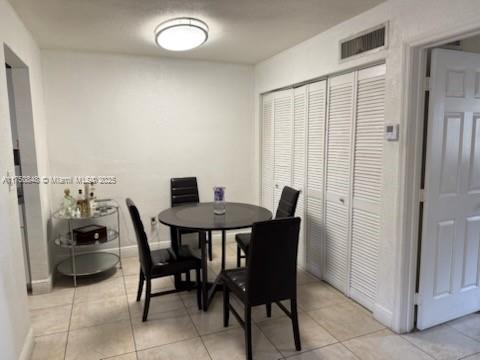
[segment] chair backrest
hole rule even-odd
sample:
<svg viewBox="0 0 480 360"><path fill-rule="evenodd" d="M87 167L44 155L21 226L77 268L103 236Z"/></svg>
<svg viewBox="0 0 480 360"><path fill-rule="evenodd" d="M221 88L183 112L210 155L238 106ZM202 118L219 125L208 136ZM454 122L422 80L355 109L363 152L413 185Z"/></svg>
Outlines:
<svg viewBox="0 0 480 360"><path fill-rule="evenodd" d="M139 258L143 272L146 276L149 273L152 267L152 262L150 249L148 241L140 215L136 206L131 199L127 198L126 203L130 213L135 231L138 246Z"/></svg>
<svg viewBox="0 0 480 360"><path fill-rule="evenodd" d="M300 224L300 218L291 217L255 223L252 228L251 241L249 246L246 289L248 301L253 306L282 300L295 297L296 293L297 255Z"/></svg>
<svg viewBox="0 0 480 360"><path fill-rule="evenodd" d="M198 186L196 177L185 177L183 178L171 178L171 206L173 207L188 203L199 203L199 197Z"/></svg>
<svg viewBox="0 0 480 360"><path fill-rule="evenodd" d="M288 217L294 217L296 209L299 195L301 191L299 191L287 186L285 186L282 191L275 217L276 219Z"/></svg>

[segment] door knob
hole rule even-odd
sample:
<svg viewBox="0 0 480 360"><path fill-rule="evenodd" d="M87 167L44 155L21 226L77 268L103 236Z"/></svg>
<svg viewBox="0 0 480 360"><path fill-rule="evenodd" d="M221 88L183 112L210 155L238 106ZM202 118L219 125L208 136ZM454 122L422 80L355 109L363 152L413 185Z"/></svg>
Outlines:
<svg viewBox="0 0 480 360"><path fill-rule="evenodd" d="M345 199L343 198L341 198L339 199L340 203L344 204L345 203Z"/></svg>

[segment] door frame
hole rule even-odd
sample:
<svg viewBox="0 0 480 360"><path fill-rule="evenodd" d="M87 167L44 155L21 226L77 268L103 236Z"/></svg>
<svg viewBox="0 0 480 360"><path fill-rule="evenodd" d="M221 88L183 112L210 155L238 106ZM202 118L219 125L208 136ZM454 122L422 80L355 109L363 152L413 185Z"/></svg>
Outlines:
<svg viewBox="0 0 480 360"><path fill-rule="evenodd" d="M480 34L480 28L478 22L452 27L442 32L437 32L411 39L405 42L402 47L404 75L403 81L405 85L402 96L403 110L401 136L402 145L400 156L400 175L398 219L400 219L398 230L400 237L397 279L400 285L396 289L397 293L393 323L394 330L401 332L409 332L414 328L416 295L417 262L419 239L419 205L421 197L421 178L423 158L424 130L424 112L425 102L424 95L425 85L424 81L427 62L427 50L433 47Z"/></svg>

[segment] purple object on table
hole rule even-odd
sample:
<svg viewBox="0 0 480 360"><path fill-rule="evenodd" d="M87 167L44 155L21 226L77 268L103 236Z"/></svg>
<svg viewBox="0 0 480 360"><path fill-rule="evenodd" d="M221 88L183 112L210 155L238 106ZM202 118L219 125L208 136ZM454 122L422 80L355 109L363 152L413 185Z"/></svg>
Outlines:
<svg viewBox="0 0 480 360"><path fill-rule="evenodd" d="M220 186L216 186L213 188L214 192L214 203L215 201L214 208L214 213L217 215L221 215L225 214L226 210L225 209L225 187Z"/></svg>

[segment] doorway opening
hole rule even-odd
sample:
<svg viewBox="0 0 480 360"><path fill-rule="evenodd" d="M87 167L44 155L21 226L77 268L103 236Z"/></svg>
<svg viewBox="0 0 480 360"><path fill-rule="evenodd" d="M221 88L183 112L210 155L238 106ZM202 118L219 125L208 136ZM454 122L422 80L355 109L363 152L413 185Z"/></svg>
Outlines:
<svg viewBox="0 0 480 360"><path fill-rule="evenodd" d="M474 35L451 41L434 44L419 49L418 88L417 129L421 130L417 144L417 197L416 207L417 241L415 251L415 278L412 322L414 327L422 330L480 310L480 275L479 271L480 261L480 36Z"/></svg>
<svg viewBox="0 0 480 360"><path fill-rule="evenodd" d="M12 137L12 149L14 157L15 176L23 176L34 177L38 176L37 158L34 137L33 115L29 71L28 67L8 46L4 45L5 61L9 107ZM40 229L42 220L39 184L23 184L18 181L16 185L17 191L18 209L26 278L24 283L30 291L35 278L34 274L35 256L35 242L44 239Z"/></svg>

